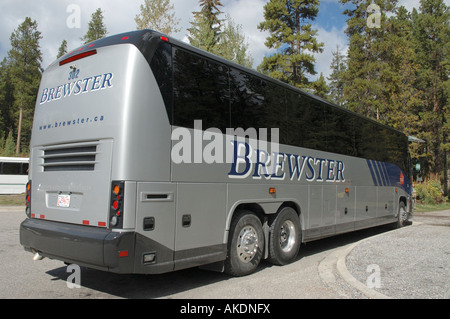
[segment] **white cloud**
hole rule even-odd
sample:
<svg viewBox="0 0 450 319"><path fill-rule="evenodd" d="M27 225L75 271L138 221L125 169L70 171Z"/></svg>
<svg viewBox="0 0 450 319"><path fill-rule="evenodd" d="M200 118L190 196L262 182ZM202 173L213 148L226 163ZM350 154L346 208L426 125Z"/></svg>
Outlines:
<svg viewBox="0 0 450 319"><path fill-rule="evenodd" d="M268 32L261 32L258 28L259 23L264 21L264 6L267 1L263 0L248 0L244 1L234 0L224 1L224 6L223 11L229 14L236 24L242 25L246 38L249 44L249 51L254 60L254 67L256 68L262 61L265 55L269 54L272 51L267 48L264 43L269 34Z"/></svg>
<svg viewBox="0 0 450 319"><path fill-rule="evenodd" d="M339 46L339 50L345 54L346 54L348 47L348 40L344 32L346 25L340 30L334 27L329 31L322 28L318 26L312 26L318 30L317 40L324 43L323 52L315 55L316 61L316 69L317 75L313 79L313 80L317 79L322 72L326 80L330 76L331 72L330 67L333 56L331 52L336 51L337 46Z"/></svg>
<svg viewBox="0 0 450 319"><path fill-rule="evenodd" d="M413 8L419 9L420 5L420 0L399 0L398 3L398 7L403 6L410 12L411 12Z"/></svg>

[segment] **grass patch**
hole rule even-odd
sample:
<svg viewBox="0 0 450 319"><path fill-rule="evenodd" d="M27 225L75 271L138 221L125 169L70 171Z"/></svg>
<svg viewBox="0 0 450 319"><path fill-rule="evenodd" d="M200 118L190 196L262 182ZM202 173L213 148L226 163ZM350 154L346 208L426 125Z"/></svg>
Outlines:
<svg viewBox="0 0 450 319"><path fill-rule="evenodd" d="M23 194L19 195L0 195L0 206L24 206L25 204L25 195Z"/></svg>
<svg viewBox="0 0 450 319"><path fill-rule="evenodd" d="M418 202L416 205L415 212L421 213L425 212L438 211L446 210L450 210L450 202L443 203L439 204L423 204Z"/></svg>

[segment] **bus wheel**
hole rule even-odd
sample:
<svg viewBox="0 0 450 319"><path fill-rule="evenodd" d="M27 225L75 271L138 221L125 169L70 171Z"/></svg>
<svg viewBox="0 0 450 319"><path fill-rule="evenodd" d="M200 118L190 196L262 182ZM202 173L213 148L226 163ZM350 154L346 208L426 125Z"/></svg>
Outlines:
<svg viewBox="0 0 450 319"><path fill-rule="evenodd" d="M398 217L396 225L396 228L399 228L403 227L407 224L408 218L408 214L406 210L404 202L400 202L399 206Z"/></svg>
<svg viewBox="0 0 450 319"><path fill-rule="evenodd" d="M280 265L284 265L294 261L297 256L301 242L301 230L299 217L294 209L289 207L284 207L276 216L270 225L269 246L269 261L274 264Z"/></svg>
<svg viewBox="0 0 450 319"><path fill-rule="evenodd" d="M233 218L230 229L228 244L228 255L225 261L225 272L230 275L235 276L243 276L252 273L258 266L262 257L264 246L264 236L261 222L256 215L249 211L244 210L237 213L237 215Z"/></svg>

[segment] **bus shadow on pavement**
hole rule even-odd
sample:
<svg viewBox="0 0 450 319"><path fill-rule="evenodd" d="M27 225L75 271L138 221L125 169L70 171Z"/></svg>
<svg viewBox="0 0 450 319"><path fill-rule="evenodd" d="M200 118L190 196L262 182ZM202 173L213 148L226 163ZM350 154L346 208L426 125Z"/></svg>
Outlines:
<svg viewBox="0 0 450 319"><path fill-rule="evenodd" d="M128 274L118 274L81 267L81 287L90 289L110 295L122 298L141 299L145 299L162 298L217 282L229 279L230 277L224 274L195 268L181 270L169 273L156 275ZM62 280L67 281L71 274L66 271L68 267L61 267L49 271L46 273L54 277L54 280Z"/></svg>
<svg viewBox="0 0 450 319"><path fill-rule="evenodd" d="M86 268L87 267L80 267L81 271L80 286L97 292L121 298L140 299L144 299L163 298L171 296L176 298L176 294L184 292L230 279L231 277L223 273L216 272L195 268L186 269L164 274L156 275L124 274L118 274ZM303 244L295 262L312 255L353 243L372 236L384 233L393 229L387 225L385 225L326 238ZM67 267L65 266L46 271L46 273L54 278L51 280L62 280L67 282L72 272L67 272ZM259 272L275 266L266 261L262 261L260 265L253 275ZM80 294L89 298L92 294L84 292ZM102 297L102 295L96 295L96 297Z"/></svg>

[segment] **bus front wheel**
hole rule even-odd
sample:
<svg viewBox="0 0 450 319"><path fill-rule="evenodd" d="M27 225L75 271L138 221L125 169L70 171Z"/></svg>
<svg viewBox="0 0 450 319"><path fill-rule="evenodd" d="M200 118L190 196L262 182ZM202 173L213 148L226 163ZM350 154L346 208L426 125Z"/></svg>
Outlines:
<svg viewBox="0 0 450 319"><path fill-rule="evenodd" d="M398 214L397 218L397 222L395 224L395 228L401 228L407 225L408 218L408 214L406 210L406 207L403 201L402 200L399 204Z"/></svg>
<svg viewBox="0 0 450 319"><path fill-rule="evenodd" d="M243 276L252 273L258 266L262 257L264 249L264 235L260 219L250 211L244 210L239 212L233 218L231 223L228 244L228 254L225 263L225 273L234 276Z"/></svg>

